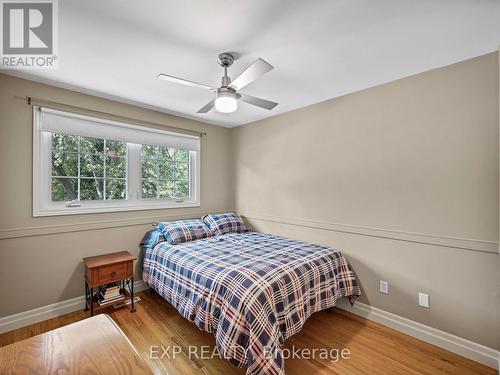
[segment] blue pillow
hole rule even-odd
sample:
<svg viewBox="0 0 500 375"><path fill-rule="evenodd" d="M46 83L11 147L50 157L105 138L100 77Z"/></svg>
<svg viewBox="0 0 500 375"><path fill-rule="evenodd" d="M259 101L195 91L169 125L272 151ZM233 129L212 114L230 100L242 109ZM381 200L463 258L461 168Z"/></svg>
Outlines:
<svg viewBox="0 0 500 375"><path fill-rule="evenodd" d="M139 245L141 247L145 247L154 248L158 243L166 241L161 231L156 228L149 231L145 234L142 240Z"/></svg>
<svg viewBox="0 0 500 375"><path fill-rule="evenodd" d="M210 230L200 219L195 219L191 220L185 220L166 222L161 222L157 224L157 228L161 231L165 239L168 243L173 245L204 238L211 236Z"/></svg>
<svg viewBox="0 0 500 375"><path fill-rule="evenodd" d="M206 215L201 218L210 229L212 234L217 235L225 234L229 232L242 233L247 231L246 226L242 219L237 213L232 212L230 213L226 213L215 215Z"/></svg>

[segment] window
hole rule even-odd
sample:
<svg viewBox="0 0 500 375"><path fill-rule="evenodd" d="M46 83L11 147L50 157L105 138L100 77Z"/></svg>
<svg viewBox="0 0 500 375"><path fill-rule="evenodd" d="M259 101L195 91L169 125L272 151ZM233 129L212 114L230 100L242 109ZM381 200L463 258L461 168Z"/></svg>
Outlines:
<svg viewBox="0 0 500 375"><path fill-rule="evenodd" d="M142 198L185 198L189 196L189 161L188 152L184 150L152 145L142 145L141 150L142 184Z"/></svg>
<svg viewBox="0 0 500 375"><path fill-rule="evenodd" d="M33 202L33 216L40 216L82 213L199 206L199 156L200 137L168 132L154 128L148 128L38 107L34 107Z"/></svg>
<svg viewBox="0 0 500 375"><path fill-rule="evenodd" d="M51 162L52 166L51 195L52 202L71 201L127 199L127 142L84 137L60 133L53 133L51 139Z"/></svg>

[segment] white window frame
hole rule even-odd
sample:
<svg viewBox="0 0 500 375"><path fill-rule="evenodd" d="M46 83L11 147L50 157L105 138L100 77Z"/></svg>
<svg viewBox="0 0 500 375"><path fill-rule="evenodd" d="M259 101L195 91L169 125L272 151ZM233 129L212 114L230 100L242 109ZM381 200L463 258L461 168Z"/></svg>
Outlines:
<svg viewBox="0 0 500 375"><path fill-rule="evenodd" d="M201 150L189 151L189 165L190 197L182 200L168 199L142 198L142 174L140 158L141 154L141 144L127 143L127 199L121 200L79 201L77 206L67 204L70 202L53 202L51 198L52 164L51 133L42 131L40 107L34 106L33 111L33 217L64 215L111 212L160 209L200 207L200 170ZM135 129L147 132L159 133L159 130L137 125ZM103 119L102 122L120 126L130 127L131 125ZM65 112L65 116L72 117L85 118L86 116ZM170 135L176 133L160 131Z"/></svg>

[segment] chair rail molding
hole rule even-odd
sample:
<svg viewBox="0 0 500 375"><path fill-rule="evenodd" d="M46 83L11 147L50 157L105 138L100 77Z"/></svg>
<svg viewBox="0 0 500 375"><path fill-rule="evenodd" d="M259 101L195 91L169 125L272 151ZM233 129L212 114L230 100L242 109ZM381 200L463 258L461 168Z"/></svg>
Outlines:
<svg viewBox="0 0 500 375"><path fill-rule="evenodd" d="M346 224L287 217L258 214L244 211L240 213L242 217L251 220L263 221L309 228L339 232L358 235L383 238L402 241L426 244L489 253L498 254L498 242L474 239L460 238L436 234L429 234L413 232L408 232L382 228L378 228Z"/></svg>
<svg viewBox="0 0 500 375"><path fill-rule="evenodd" d="M58 224L39 226L33 226L14 228L0 229L0 240L14 238L56 234L60 233L75 232L113 228L131 226L145 225L160 221L180 220L198 218L209 213L231 211L228 209L205 211L196 211L185 213L158 215L154 216L136 217L120 219L113 219L94 221L87 221L62 224Z"/></svg>

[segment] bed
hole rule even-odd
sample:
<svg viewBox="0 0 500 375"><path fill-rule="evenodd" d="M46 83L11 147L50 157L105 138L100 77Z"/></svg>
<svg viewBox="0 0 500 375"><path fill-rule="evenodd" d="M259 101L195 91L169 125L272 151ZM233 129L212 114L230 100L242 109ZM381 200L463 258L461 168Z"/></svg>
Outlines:
<svg viewBox="0 0 500 375"><path fill-rule="evenodd" d="M284 362L280 348L286 339L300 331L308 317L315 312L335 306L337 299L347 297L352 302L361 294L357 281L346 260L338 250L259 232L229 233L174 245L161 240L161 233L150 231L141 244L143 248L143 280L153 289L177 309L182 316L191 321L200 329L214 333L219 354L239 367L247 367L247 375L284 374Z"/></svg>

